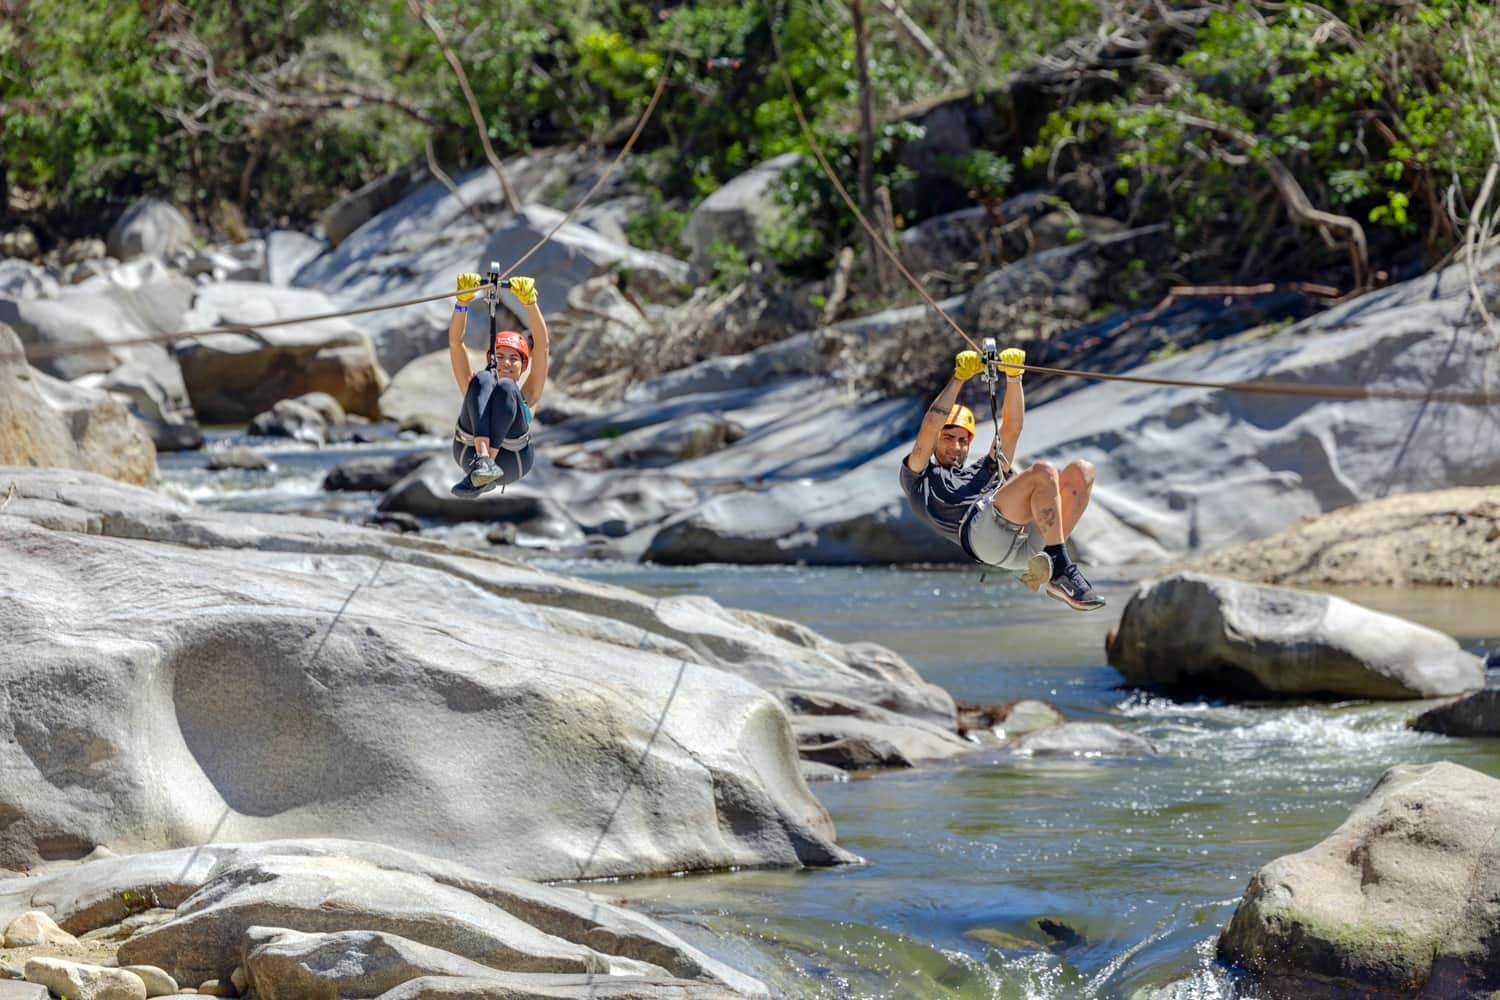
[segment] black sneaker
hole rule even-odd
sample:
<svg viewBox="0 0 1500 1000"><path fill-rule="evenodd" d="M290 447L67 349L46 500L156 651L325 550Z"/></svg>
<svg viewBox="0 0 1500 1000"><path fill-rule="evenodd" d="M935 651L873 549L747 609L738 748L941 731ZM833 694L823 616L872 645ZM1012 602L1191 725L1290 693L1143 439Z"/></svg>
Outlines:
<svg viewBox="0 0 1500 1000"><path fill-rule="evenodd" d="M482 487L491 485L504 477L504 473L491 457L485 456L477 456L470 466L468 478L475 487Z"/></svg>
<svg viewBox="0 0 1500 1000"><path fill-rule="evenodd" d="M473 481L473 474L468 474L450 489L450 494L459 499L474 499L492 490L498 486L498 481L492 481L482 485L476 485Z"/></svg>
<svg viewBox="0 0 1500 1000"><path fill-rule="evenodd" d="M1045 591L1048 595L1067 604L1076 611L1091 611L1104 607L1106 602L1095 592L1092 586L1084 577L1076 565L1072 565L1055 579L1047 583Z"/></svg>

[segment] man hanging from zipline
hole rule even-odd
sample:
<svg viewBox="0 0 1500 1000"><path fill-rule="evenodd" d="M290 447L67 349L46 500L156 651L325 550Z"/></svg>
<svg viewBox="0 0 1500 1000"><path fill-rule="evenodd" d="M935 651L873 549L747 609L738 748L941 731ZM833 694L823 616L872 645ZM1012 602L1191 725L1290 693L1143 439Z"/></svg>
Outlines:
<svg viewBox="0 0 1500 1000"><path fill-rule="evenodd" d="M532 467L531 427L533 410L541 398L549 367L549 338L546 323L539 308L534 280L526 276L500 280L497 264L492 264L486 295L490 318L486 368L474 373L464 340L470 304L484 283L478 273L468 272L458 275L456 300L448 329L450 362L463 402L455 427L453 458L466 475L450 489L454 496L467 500L520 480ZM525 308L531 340L517 331L497 330L498 291L507 286Z"/></svg>
<svg viewBox="0 0 1500 1000"><path fill-rule="evenodd" d="M1024 418L1024 394L1021 383L1025 352L1015 347L994 355L992 342L985 343L991 360L972 350L957 354L953 376L926 412L914 445L899 471L901 487L918 517L981 564L1020 573L1020 580L1032 591L1040 589L1078 611L1096 610L1105 604L1069 557L1065 543L1088 504L1094 480L1094 466L1085 460L1074 461L1060 472L1051 462L1039 461L1019 473L1012 466ZM995 371L1005 374L1006 385L996 422L995 442L980 463L965 465L975 431L975 414L956 400L963 382L984 372L991 381L991 402L993 410Z"/></svg>

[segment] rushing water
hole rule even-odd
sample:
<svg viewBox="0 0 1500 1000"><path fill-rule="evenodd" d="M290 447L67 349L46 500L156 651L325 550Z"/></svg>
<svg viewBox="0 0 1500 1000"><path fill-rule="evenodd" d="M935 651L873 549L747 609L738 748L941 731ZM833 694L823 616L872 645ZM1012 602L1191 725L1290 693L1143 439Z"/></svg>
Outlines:
<svg viewBox="0 0 1500 1000"><path fill-rule="evenodd" d="M1179 1000L1261 996L1212 962L1213 942L1257 866L1311 845L1334 829L1387 766L1448 759L1500 777L1500 741L1446 739L1405 729L1418 704L1236 704L1172 702L1122 690L1103 657L1103 644L1134 579L1097 579L1111 607L1083 616L1000 579L960 570L784 567L671 569L627 564L552 561L552 568L657 593L701 593L728 604L790 617L837 639L878 641L896 650L961 701L984 703L1031 697L1049 700L1072 719L1108 721L1150 739L1158 753L1140 759L1024 759L990 748L951 762L812 786L835 820L840 842L868 863L834 870L754 871L592 884L589 888L630 901L708 951L799 998L1115 998ZM320 452L278 447L276 473L210 475L194 455L164 461L164 476L180 490L220 509L318 510L355 519L374 508L372 497L313 498L324 469L349 454L377 454L381 446ZM1365 590L1344 596L1445 630L1476 651L1500 648L1500 591Z"/></svg>

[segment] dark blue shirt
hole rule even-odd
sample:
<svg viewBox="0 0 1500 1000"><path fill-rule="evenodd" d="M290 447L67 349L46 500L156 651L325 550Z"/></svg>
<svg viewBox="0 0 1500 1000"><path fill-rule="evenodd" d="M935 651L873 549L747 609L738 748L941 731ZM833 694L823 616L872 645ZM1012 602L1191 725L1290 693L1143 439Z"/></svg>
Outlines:
<svg viewBox="0 0 1500 1000"><path fill-rule="evenodd" d="M979 463L957 468L948 468L931 461L922 474L913 473L903 458L900 473L900 483L911 507L918 517L940 534L961 546L960 534L963 521L974 504L1000 484L999 465L987 454Z"/></svg>

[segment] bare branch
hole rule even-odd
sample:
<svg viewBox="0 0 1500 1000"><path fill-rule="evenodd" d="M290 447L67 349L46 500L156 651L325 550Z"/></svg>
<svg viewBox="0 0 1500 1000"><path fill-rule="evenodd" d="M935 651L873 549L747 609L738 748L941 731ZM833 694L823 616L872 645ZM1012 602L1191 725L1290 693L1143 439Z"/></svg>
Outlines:
<svg viewBox="0 0 1500 1000"><path fill-rule="evenodd" d="M896 0L878 0L906 35L942 71L952 85L960 87L965 86L965 80L962 74L948 57L937 46L921 27L915 23Z"/></svg>
<svg viewBox="0 0 1500 1000"><path fill-rule="evenodd" d="M449 44L441 27L426 10L421 0L408 0L408 4L413 13L426 25L437 41L446 60L460 83L477 130L487 159L498 179L508 207L514 212L520 212L522 203L507 177L502 164L490 143L487 126L482 112L458 57Z"/></svg>

